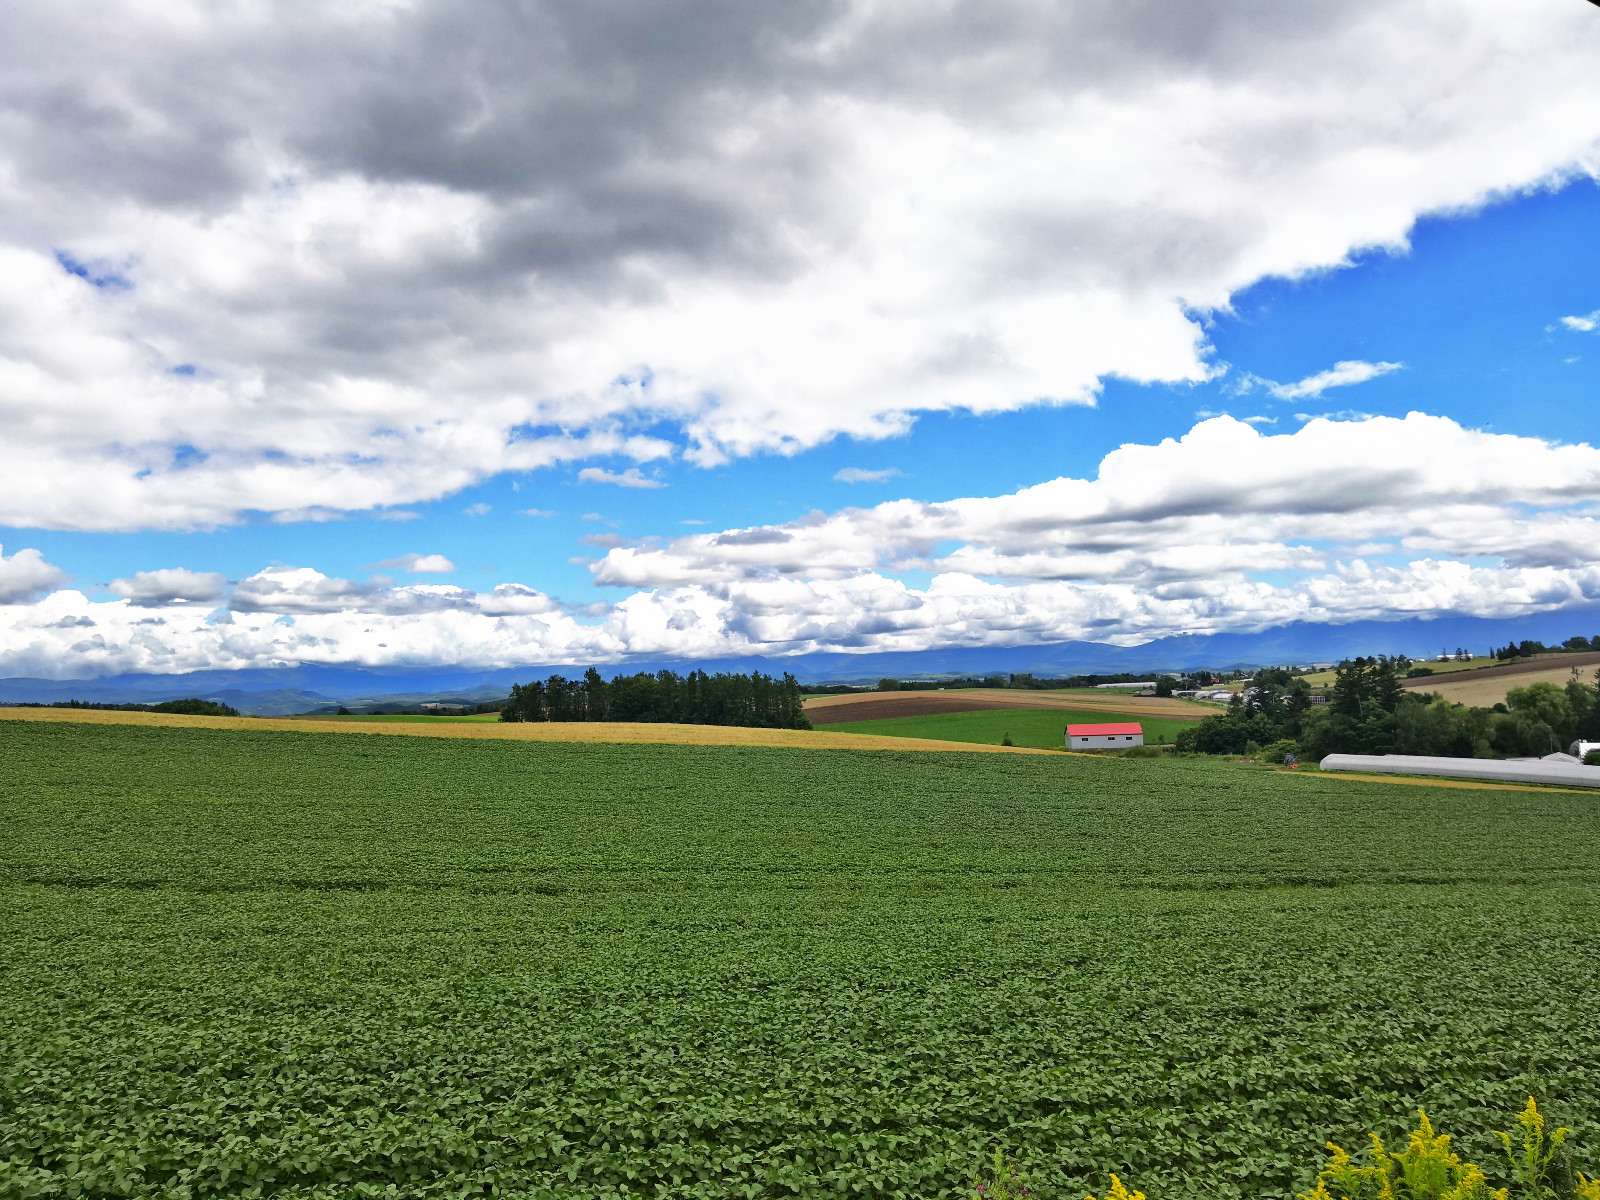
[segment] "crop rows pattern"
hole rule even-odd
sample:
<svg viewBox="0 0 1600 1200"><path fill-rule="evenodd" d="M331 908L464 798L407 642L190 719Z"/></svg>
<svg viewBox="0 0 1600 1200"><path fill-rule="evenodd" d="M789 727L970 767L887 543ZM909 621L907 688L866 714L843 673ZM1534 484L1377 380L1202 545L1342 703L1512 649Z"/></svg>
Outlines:
<svg viewBox="0 0 1600 1200"><path fill-rule="evenodd" d="M1399 1133L1419 1105L1449 1130L1491 1130L1537 1086L1594 1174L1600 1142L1600 811L1591 795L1377 785L1199 761L452 741L4 722L0 745L0 1196L902 1196L956 1195L988 1146L1015 1151L1051 1195L1079 1198L1115 1171L1157 1199L1288 1196L1307 1188L1324 1140ZM1463 1156L1489 1162L1493 1146L1467 1137Z"/></svg>

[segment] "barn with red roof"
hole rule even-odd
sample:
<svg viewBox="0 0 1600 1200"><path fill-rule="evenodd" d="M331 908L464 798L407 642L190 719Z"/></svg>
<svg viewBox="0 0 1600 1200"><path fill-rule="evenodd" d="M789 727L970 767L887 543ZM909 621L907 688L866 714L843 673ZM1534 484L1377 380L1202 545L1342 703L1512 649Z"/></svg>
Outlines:
<svg viewBox="0 0 1600 1200"><path fill-rule="evenodd" d="M1144 744L1142 724L1136 723L1068 724L1065 728L1065 743L1067 749L1115 749Z"/></svg>

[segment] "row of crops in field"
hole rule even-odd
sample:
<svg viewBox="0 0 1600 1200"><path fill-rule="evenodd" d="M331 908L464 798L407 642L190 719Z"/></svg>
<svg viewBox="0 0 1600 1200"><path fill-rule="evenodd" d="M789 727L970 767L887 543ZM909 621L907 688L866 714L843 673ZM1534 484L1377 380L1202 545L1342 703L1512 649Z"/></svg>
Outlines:
<svg viewBox="0 0 1600 1200"><path fill-rule="evenodd" d="M1112 1170L1156 1199L1289 1196L1308 1189L1324 1141L1402 1132L1420 1105L1480 1163L1497 1158L1486 1138L1536 1090L1593 1175L1600 1142L1600 814L1591 795L1395 786L1256 770L1213 761L588 745L16 723L0 726L0 1196L953 1196L995 1146L1015 1156L1044 1197L1102 1193Z"/></svg>

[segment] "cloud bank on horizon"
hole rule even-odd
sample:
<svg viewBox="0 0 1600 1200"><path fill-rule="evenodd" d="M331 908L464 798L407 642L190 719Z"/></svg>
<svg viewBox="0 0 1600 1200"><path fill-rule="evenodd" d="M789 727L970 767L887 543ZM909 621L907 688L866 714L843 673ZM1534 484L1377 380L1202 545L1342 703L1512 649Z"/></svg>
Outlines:
<svg viewBox="0 0 1600 1200"><path fill-rule="evenodd" d="M1350 0L1313 6L1217 0L1182 7L1061 1L710 3L690 8L400 1L335 7L209 6L196 0L105 6L31 1L15 6L0 53L0 522L0 674L75 675L316 661L494 664L1095 640L1397 615L1509 615L1600 602L1595 531L1600 475L1594 448L1467 429L1443 416L1312 421L1275 437L1228 417L1109 454L1094 478L1058 478L1005 495L960 497L914 468L842 466L837 482L944 492L758 526L720 521L689 537L588 534L595 583L627 592L613 604L562 603L538 579L486 588L350 579L289 561L230 578L204 562L150 562L85 592L30 544L28 532L193 531L364 514L426 529L416 509L507 473L563 470L594 494L672 495L672 474L906 434L922 415L1097 404L1106 379L1185 386L1220 375L1206 322L1251 283L1345 267L1364 248L1403 248L1416 219L1600 173L1600 21L1568 0ZM1399 361L1334 358L1299 382L1242 381L1278 401L1315 398L1402 371ZM465 555L418 532L414 550L373 565L448 576ZM1544 316L1572 335L1595 327L1582 308Z"/></svg>
<svg viewBox="0 0 1600 1200"><path fill-rule="evenodd" d="M238 582L220 608L218 580L196 572L162 571L112 585L123 599L100 601L58 586L61 573L27 549L0 561L0 589L34 602L0 608L0 670L9 675L156 673L307 662L377 666L619 662L633 656L690 659L1094 640L1126 645L1183 633L1256 631L1285 624L1456 615L1511 617L1600 604L1600 448L1466 430L1448 419L1414 414L1404 420L1312 421L1292 435L1263 435L1249 424L1221 416L1156 446L1126 446L1104 459L1097 479L1057 479L1010 495L927 503L903 500L770 526L688 536L646 547L614 547L592 567L600 580L636 590L615 605L574 607L526 585L504 584L484 593L446 584L377 585L330 577L308 567L270 567ZM915 588L887 572L912 567L933 573L927 587ZM412 572L431 570L430 556L413 555Z"/></svg>

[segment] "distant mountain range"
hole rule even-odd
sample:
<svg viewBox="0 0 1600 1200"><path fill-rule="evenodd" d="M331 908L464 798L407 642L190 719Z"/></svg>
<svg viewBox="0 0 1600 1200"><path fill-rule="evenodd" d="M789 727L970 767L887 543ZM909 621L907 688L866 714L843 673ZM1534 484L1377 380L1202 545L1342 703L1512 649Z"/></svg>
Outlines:
<svg viewBox="0 0 1600 1200"><path fill-rule="evenodd" d="M1360 655L1402 654L1421 659L1462 646L1481 654L1496 646L1527 638L1557 643L1570 636L1600 634L1600 608L1544 614L1516 620L1465 618L1354 623L1340 626L1297 623L1258 633L1170 637L1127 648L1091 642L861 654L829 653L780 658L754 657L714 660L640 659L600 665L606 675L665 669L684 670L791 672L807 684L872 682L880 678L928 678L1024 673L1047 677L1092 673L1151 673L1207 667L1213 669L1322 662ZM73 699L103 703L152 702L193 696L219 700L255 716L300 713L331 705L432 700L480 701L504 696L512 683L556 673L582 672L568 664L534 664L508 669L370 667L311 664L271 669L211 670L179 675L130 674L90 680L0 679L0 703L49 702Z"/></svg>

